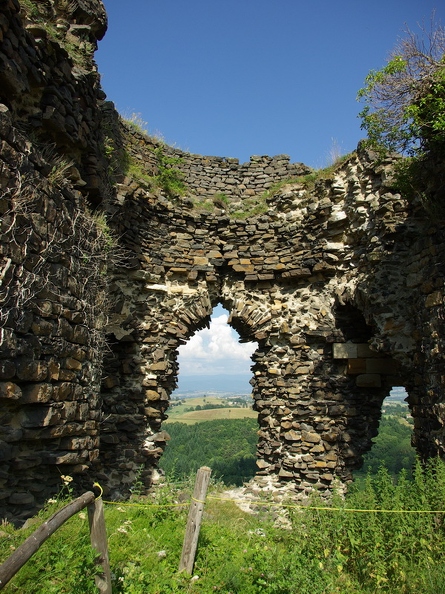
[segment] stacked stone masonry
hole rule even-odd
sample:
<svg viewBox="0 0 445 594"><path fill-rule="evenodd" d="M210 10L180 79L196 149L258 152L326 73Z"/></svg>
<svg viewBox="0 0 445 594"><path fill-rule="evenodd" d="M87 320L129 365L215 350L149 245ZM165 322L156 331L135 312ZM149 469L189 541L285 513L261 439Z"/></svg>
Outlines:
<svg viewBox="0 0 445 594"><path fill-rule="evenodd" d="M414 423L414 444L423 458L444 454L444 286L445 238L441 221L432 221L420 205L408 203L392 185L392 160L380 164L362 148L309 188L297 177L310 172L303 164L291 164L286 156L253 158L241 166L236 160L192 155L166 147L167 153L179 158L189 195L187 201L170 197L123 172L113 178L106 152L111 118L115 123L115 146L123 146L149 175L156 175L156 142L122 124L100 88L92 51L107 27L105 13L99 1L72 3L72 13L58 11L59 2L45 3L46 18L57 23L59 38L50 37L41 21L21 8L17 0L2 0L0 18L0 186L1 190L0 313L0 514L9 518L24 518L61 487L60 475L72 474L79 489L99 480L109 495L126 496L137 475L149 487L169 436L162 426L178 376L177 349L209 322L212 309L220 302L230 313L229 322L244 340L257 342L252 368L252 393L258 417L258 473L253 483L255 489L272 489L302 500L314 489L326 494L347 484L378 431L382 402L393 385L405 386ZM222 203L211 212L198 210L191 199L224 195L229 206L269 192L264 213L242 219L232 217ZM273 190L275 183L290 180Z"/></svg>
<svg viewBox="0 0 445 594"><path fill-rule="evenodd" d="M175 166L183 175L189 193L198 199L203 198L227 196L233 200L237 198L247 198L261 194L280 182L291 179L310 173L311 169L302 163L290 163L290 156L283 154L272 157L255 155L251 157L249 162L240 164L238 159L192 154L166 145L154 138L149 137L142 132L127 125L125 133L132 137L131 148L131 154L134 161L139 163L145 171L150 174L156 173L157 167L156 150L162 147L168 156L175 161Z"/></svg>
<svg viewBox="0 0 445 594"><path fill-rule="evenodd" d="M347 484L377 432L382 401L393 385L405 385L416 427L415 442L423 456L442 454L441 376L424 372L440 354L442 281L435 256L443 251L443 237L419 208L412 207L386 184L392 165L377 166L369 153L360 150L309 193L299 182L282 187L269 201L269 210L261 216L237 221L222 213L210 215L182 208L147 193L143 196L122 185L118 190L126 199L108 207L111 220L119 220L117 230L129 249L140 259L137 271L115 276L115 306L109 327L115 356L108 361L104 405L109 421L103 429L113 447L103 446L104 460L115 458L118 444L122 451L120 468L110 475L117 485L121 471L130 471L133 461L128 458L128 446L139 434L140 450L134 464L161 456L166 435L160 430L177 377L177 348L208 321L213 307L220 302L231 312L229 323L240 333L242 340L256 340L252 384L259 424L258 481L305 497L313 488L328 492L336 481ZM119 421L132 419L126 430L119 432Z"/></svg>

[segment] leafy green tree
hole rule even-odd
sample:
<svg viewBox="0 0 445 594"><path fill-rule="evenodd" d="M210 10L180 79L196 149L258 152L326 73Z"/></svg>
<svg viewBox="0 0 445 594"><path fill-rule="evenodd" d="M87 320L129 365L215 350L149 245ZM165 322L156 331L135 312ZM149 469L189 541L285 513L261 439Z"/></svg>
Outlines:
<svg viewBox="0 0 445 594"><path fill-rule="evenodd" d="M443 196L445 181L445 168L443 163L445 154L445 28L433 24L428 32L423 28L419 36L408 30L406 36L394 49L386 66L379 70L370 72L366 78L364 87L358 93L358 99L364 101L365 105L360 114L362 121L362 127L368 134L367 144L382 154L395 151L411 157L401 163L399 174L399 182L405 192L418 195L425 199L436 199Z"/></svg>
<svg viewBox="0 0 445 594"><path fill-rule="evenodd" d="M411 445L412 428L395 416L388 417L383 417L380 423L378 436L375 439L371 450L365 455L363 467L360 471L355 473L357 477L365 475L369 472L375 475L382 464L393 476L397 474L404 468L410 473L415 461L415 451Z"/></svg>
<svg viewBox="0 0 445 594"><path fill-rule="evenodd" d="M419 36L410 31L394 50L386 66L380 70L370 72L366 79L366 86L359 91L358 98L364 100L366 104L360 115L362 119L362 126L367 132L371 142L388 150L417 155L432 150L437 143L445 144L445 29L439 26L432 31Z"/></svg>

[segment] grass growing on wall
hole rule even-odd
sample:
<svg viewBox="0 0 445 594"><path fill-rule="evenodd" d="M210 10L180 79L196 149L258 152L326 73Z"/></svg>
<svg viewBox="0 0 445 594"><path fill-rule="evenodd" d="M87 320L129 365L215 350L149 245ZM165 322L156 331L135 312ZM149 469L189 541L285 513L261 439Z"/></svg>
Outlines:
<svg viewBox="0 0 445 594"><path fill-rule="evenodd" d="M75 64L90 69L92 64L91 61L96 48L94 44L89 41L80 39L76 40L72 36L70 40L66 38L65 30L57 27L57 20L62 16L69 19L76 4L74 0L59 0L56 14L51 3L34 0L20 0L20 6L22 14L28 19L34 23L38 24L46 33L49 40L56 43L67 52Z"/></svg>
<svg viewBox="0 0 445 594"><path fill-rule="evenodd" d="M155 145L147 150L152 153L157 171L151 174L147 172L143 159L138 159L132 154L131 147L132 140L131 135L125 134L127 146L120 151L118 167L113 167L143 185L155 191L160 191L171 200L187 195L188 189L184 180L184 174L178 167L181 162L181 158L168 153L168 147L161 139L149 135L146 127L148 123L143 121L139 114L133 114L129 117L121 119L129 129L143 136ZM108 137L104 147L108 160L112 160L115 149L112 138Z"/></svg>
<svg viewBox="0 0 445 594"><path fill-rule="evenodd" d="M314 192L318 182L331 179L339 167L355 153L353 153L336 158L334 163L326 168L315 170L308 174L295 177L287 178L275 183L260 194L246 197L231 197L224 194L216 194L212 197L194 201L194 206L196 210L206 212L212 212L217 208L223 208L231 218L241 220L260 215L266 213L271 207L268 203L287 186L298 186L307 192L308 196Z"/></svg>
<svg viewBox="0 0 445 594"><path fill-rule="evenodd" d="M221 501L221 489L215 484L210 490L205 509L193 578L177 571L180 556L192 486L192 481L181 486L167 485L157 491L155 497L137 497L132 502L138 505L104 504L114 593L131 594L208 593L241 594L354 594L379 592L437 594L445 591L445 513L417 513L445 509L445 465L436 459L423 471L419 463L411 481L402 472L396 483L383 467L376 477L368 477L361 489L352 489L344 501L334 497L331 510L315 498L309 508L287 507L291 529L278 528L273 521L280 508L269 508L266 502L255 516L241 511L234 503ZM80 512L51 537L5 589L6 593L18 592L87 594L95 592L94 579L95 569L89 543L86 512ZM4 560L40 523L65 502L49 503L31 528L16 530L4 522L0 537L0 560ZM416 513L389 513L399 509L412 510ZM349 512L345 509L378 511Z"/></svg>

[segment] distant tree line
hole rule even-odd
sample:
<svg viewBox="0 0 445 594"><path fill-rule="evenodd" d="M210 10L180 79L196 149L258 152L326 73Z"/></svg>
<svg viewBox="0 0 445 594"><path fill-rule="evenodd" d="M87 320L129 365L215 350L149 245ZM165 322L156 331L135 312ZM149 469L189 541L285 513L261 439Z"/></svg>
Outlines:
<svg viewBox="0 0 445 594"><path fill-rule="evenodd" d="M168 431L171 438L160 462L160 466L171 480L181 480L193 473L200 467L205 465L212 467L212 475L228 485L240 486L255 475L256 470L257 420L250 418L242 419L227 419L207 421L190 425L178 422L168 423ZM391 413L382 417L379 428L379 433L371 450L366 454L362 469L354 474L359 477L367 473L377 474L379 467L384 465L393 476L405 467L410 473L415 461L415 452L410 443L412 428L406 420L407 408L400 406L392 406L386 410Z"/></svg>
<svg viewBox="0 0 445 594"><path fill-rule="evenodd" d="M383 416L380 423L378 436L374 439L374 444L370 451L365 455L362 469L355 474L363 475L368 473L372 474L376 474L380 466L384 465L392 475L398 474L402 469L406 469L410 474L415 462L415 451L411 445L412 427L403 418L403 412L397 416Z"/></svg>
<svg viewBox="0 0 445 594"><path fill-rule="evenodd" d="M168 424L168 431L171 438L160 462L160 466L172 480L180 480L195 472L200 467L204 465L211 467L213 476L221 480L227 485L235 485L239 486L253 477L256 471L256 451L258 423L255 419L246 418L242 419L232 419L213 420L189 425L177 422Z"/></svg>
<svg viewBox="0 0 445 594"><path fill-rule="evenodd" d="M203 410L207 410L225 408L230 408L229 404L216 404L207 403L209 404L198 405L184 408L184 413L187 412L191 412Z"/></svg>

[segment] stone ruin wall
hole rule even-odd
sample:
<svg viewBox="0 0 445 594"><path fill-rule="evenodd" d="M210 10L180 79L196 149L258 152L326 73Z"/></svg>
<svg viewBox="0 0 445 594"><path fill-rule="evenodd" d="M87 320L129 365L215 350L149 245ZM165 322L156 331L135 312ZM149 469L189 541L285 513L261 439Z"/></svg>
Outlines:
<svg viewBox="0 0 445 594"><path fill-rule="evenodd" d="M106 475L116 486L132 480L136 465L147 463L146 481L150 480L151 465L162 453L167 437L161 425L168 412L168 398L177 381L177 347L208 322L213 307L220 302L230 311L230 324L239 332L242 340L256 340L252 384L259 425L257 485L291 490L294 496L306 496L311 489L329 490L337 479L347 484L377 432L382 401L393 385L405 385L415 423L415 444L424 457L443 452L442 361L442 277L438 256L444 248L442 232L429 223L422 210L411 206L389 187L390 163L377 167L371 155L359 150L311 192L298 183L289 184L270 197L266 214L246 220L235 220L217 209L212 215L178 206L122 184L118 185L119 206L110 206L109 217L119 219L117 231L129 248L139 255L139 269L116 276L113 288L115 305L109 328L114 357L109 357L105 366L104 409L106 416L101 439L104 463L114 460L118 451L120 463Z"/></svg>
<svg viewBox="0 0 445 594"><path fill-rule="evenodd" d="M39 5L47 21L57 26L58 38L54 38L40 21L32 20L16 0L2 0L0 14L0 208L1 222L0 269L0 516L17 519L26 516L61 488L61 473L82 476L97 465L99 455L100 387L103 342L104 303L107 299L105 268L107 264L105 253L106 241L90 209L109 194L103 150L100 104L103 98L96 66L85 48L94 47L106 28L105 10L100 2L82 0L71 4L71 13L60 12L56 1ZM76 46L76 61L66 50Z"/></svg>
<svg viewBox="0 0 445 594"><path fill-rule="evenodd" d="M251 381L259 425L257 489L280 489L302 498L314 489L328 492L336 481L346 485L377 431L382 401L393 385L405 385L415 424L414 443L422 457L444 455L443 340L444 234L440 224L434 225L420 206L410 205L390 187L390 162L379 166L370 154L360 150L309 191L297 181L270 194L264 214L242 220L231 217L220 207L209 213L192 208L193 199L225 194L231 206L245 203L278 181L309 172L285 157L255 157L242 166L232 159L190 155L168 148L179 157L191 195L187 200L173 200L122 174L113 186L105 151L105 124L112 106L106 103L89 50L104 33L107 21L100 1L78 2L75 14L58 13L57 2L50 3L60 32L83 50L76 60L38 24L26 20L16 0L3 1L0 22L1 249L0 446L0 515L23 518L60 488L60 474L73 474L80 489L99 479L108 493L125 495L140 469L146 486L153 482L153 469L169 438L162 426L178 375L177 348L208 323L213 306L221 302L230 312L230 323L244 340L257 341ZM152 141L122 125L119 129L120 142L125 136L129 153L151 174L156 173ZM107 238L90 209L100 205L116 235L123 260L107 257ZM112 304L107 327L103 328L107 300Z"/></svg>
<svg viewBox="0 0 445 594"><path fill-rule="evenodd" d="M260 195L277 183L309 173L311 169L302 163L290 163L290 157L284 154L271 157L262 155L251 156L249 161L241 164L238 159L234 158L211 156L204 156L187 152L164 144L155 138L151 138L130 124L124 122L124 135L131 138L127 148L132 159L149 175L157 174L158 169L157 158L155 152L161 147L165 152L167 156L178 160L174 167L183 173L189 193L196 199L226 196L230 197L232 206L242 206L242 199ZM104 108L113 112L115 106L111 103Z"/></svg>

